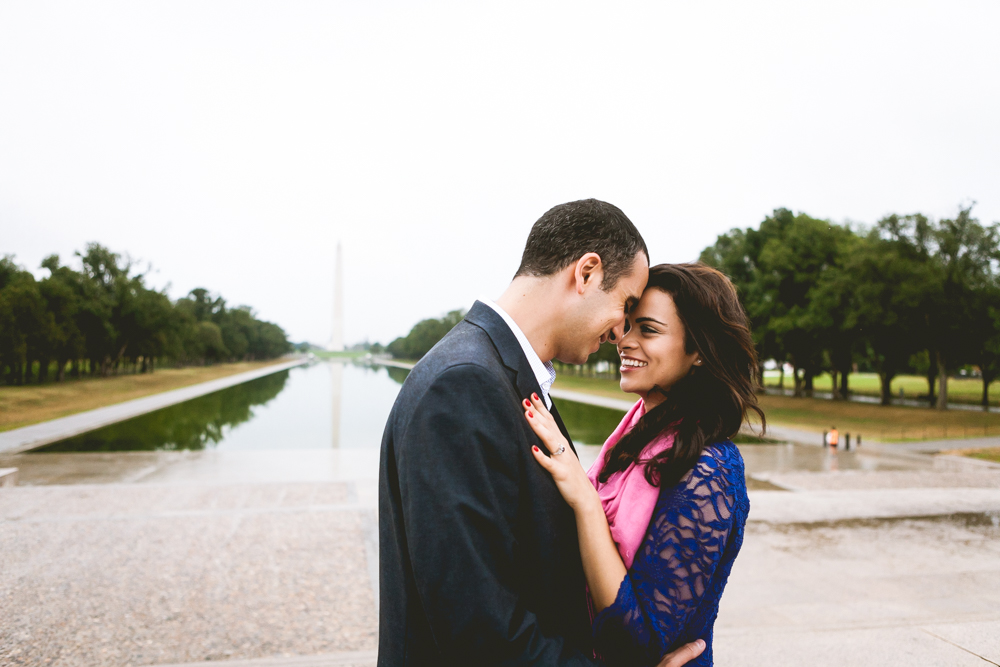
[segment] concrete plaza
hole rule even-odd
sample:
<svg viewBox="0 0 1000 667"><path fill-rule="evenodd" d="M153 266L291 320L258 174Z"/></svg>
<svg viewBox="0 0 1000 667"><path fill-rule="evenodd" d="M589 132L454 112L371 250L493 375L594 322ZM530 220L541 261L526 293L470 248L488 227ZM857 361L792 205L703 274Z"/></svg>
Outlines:
<svg viewBox="0 0 1000 667"><path fill-rule="evenodd" d="M0 665L165 665L225 662L233 667L374 665L377 642L376 450L266 452L132 452L109 454L23 454L0 457L0 467L20 467L21 485L0 490ZM1000 467L972 466L962 471L925 465L879 471L757 472L770 490L751 491L751 522L722 604L715 644L718 665L1000 665ZM592 460L597 448L586 448L581 457Z"/></svg>

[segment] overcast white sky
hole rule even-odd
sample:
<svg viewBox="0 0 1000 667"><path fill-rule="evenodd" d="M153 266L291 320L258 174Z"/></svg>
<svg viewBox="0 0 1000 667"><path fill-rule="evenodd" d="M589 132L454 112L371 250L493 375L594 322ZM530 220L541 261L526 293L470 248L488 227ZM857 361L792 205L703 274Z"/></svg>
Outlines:
<svg viewBox="0 0 1000 667"><path fill-rule="evenodd" d="M153 264L152 282L178 297L201 285L284 326L293 340L325 341L329 337L334 249L339 238L344 245L346 340L390 341L417 321L501 292L517 267L527 230L546 209L564 201L596 196L620 206L643 232L655 262L692 260L724 230L756 225L774 208L783 206L818 217L869 223L890 212L951 216L969 199L983 223L1000 219L1000 3L930 2L486 3L464 2L51 2L0 2L0 249L33 270L51 252L69 262L73 251L94 240Z"/></svg>

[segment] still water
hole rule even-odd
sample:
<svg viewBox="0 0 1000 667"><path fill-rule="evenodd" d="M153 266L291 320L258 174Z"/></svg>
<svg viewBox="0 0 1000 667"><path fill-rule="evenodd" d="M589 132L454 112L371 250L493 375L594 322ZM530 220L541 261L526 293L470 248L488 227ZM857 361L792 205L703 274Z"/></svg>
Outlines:
<svg viewBox="0 0 1000 667"><path fill-rule="evenodd" d="M322 362L283 371L38 449L36 453L165 452L272 453L271 460L282 451L312 451L369 452L377 457L384 424L408 370L366 366L340 362ZM740 444L749 473L797 470L900 469L913 465L852 452L832 455L822 448L783 444ZM620 411L562 400L555 402L577 445L582 462L588 466L598 455L599 447L624 415Z"/></svg>
<svg viewBox="0 0 1000 667"><path fill-rule="evenodd" d="M383 427L405 374L389 373L398 369L372 368L339 362L314 364L286 370L153 412L44 447L37 452L89 452L112 451L191 450L243 451L286 449L376 448L380 445Z"/></svg>
<svg viewBox="0 0 1000 667"><path fill-rule="evenodd" d="M408 372L404 369L366 366L337 362L322 362L276 373L40 448L36 452L90 452L199 450L240 451L294 449L379 448L384 425L400 387ZM600 444L619 422L622 412L560 400L558 406L571 431L581 444Z"/></svg>

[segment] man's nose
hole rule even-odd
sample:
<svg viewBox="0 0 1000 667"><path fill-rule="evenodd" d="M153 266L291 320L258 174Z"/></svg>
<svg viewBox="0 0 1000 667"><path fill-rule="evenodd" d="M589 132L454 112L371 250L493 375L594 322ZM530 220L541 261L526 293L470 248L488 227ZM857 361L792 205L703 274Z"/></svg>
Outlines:
<svg viewBox="0 0 1000 667"><path fill-rule="evenodd" d="M625 320L624 316L619 322L610 329L607 335L607 340L611 342L616 343L622 339L624 335Z"/></svg>

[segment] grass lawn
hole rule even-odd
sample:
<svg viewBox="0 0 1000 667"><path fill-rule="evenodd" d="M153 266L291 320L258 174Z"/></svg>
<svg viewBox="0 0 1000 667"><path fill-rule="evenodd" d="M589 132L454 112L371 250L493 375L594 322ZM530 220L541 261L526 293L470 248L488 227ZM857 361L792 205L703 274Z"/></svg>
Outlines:
<svg viewBox="0 0 1000 667"><path fill-rule="evenodd" d="M943 452L947 454L958 455L985 460L1000 463L1000 448L988 448L984 449L960 449Z"/></svg>
<svg viewBox="0 0 1000 667"><path fill-rule="evenodd" d="M350 351L338 351L338 352L323 350L314 348L309 351L315 356L322 359L341 358L351 359L361 357L368 353L361 351L354 350Z"/></svg>
<svg viewBox="0 0 1000 667"><path fill-rule="evenodd" d="M759 400L770 423L821 432L835 424L841 433L859 434L874 439L891 441L992 436L1000 435L1000 414L962 410L939 411L927 408L886 406L816 399L760 395ZM581 377L562 374L556 380L554 387L631 400L635 397L621 391L615 379Z"/></svg>
<svg viewBox="0 0 1000 667"><path fill-rule="evenodd" d="M633 402L638 398L632 394L627 394L621 390L617 379L574 376L564 373L558 375L552 388L583 392L626 400Z"/></svg>
<svg viewBox="0 0 1000 667"><path fill-rule="evenodd" d="M982 381L977 378L949 378L948 385L949 398L954 401L979 404L982 394ZM929 393L926 378L921 376L903 375L893 379L891 385L893 396L898 397L901 388L905 397L914 398ZM879 396L881 391L878 375L873 373L852 373L849 378L849 388L856 393L875 396ZM831 391L831 376L827 373L814 378L814 389L820 391ZM778 387L779 371L765 371L764 384L769 387ZM995 406L999 401L994 397L1000 395L1000 380L990 385L990 402ZM791 375L786 373L784 385L785 389L791 389L794 385Z"/></svg>
<svg viewBox="0 0 1000 667"><path fill-rule="evenodd" d="M7 386L0 387L0 431L5 431L89 410L208 381L286 361L284 359L256 362L246 362L208 366L158 370L151 374L122 375L105 378L68 379L62 383L51 382L43 385Z"/></svg>

